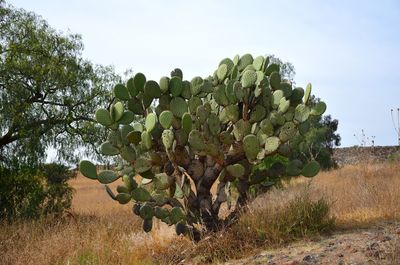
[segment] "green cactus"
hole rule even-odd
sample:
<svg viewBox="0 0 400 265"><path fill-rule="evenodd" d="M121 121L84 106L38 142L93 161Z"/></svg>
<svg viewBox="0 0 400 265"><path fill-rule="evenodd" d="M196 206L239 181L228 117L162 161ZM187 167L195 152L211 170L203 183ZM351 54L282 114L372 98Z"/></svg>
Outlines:
<svg viewBox="0 0 400 265"><path fill-rule="evenodd" d="M311 85L307 85L305 91L299 87L292 88L292 83L285 79L278 64L270 63L269 57L246 55L221 60L212 75L206 78L195 77L189 81L183 79L183 72L177 68L171 72L171 77L162 77L158 83L147 79L142 73L138 73L124 84L118 84L113 88L114 98L109 109L98 109L95 114L96 121L110 130L107 139L100 147L100 153L109 156L118 156L118 166L98 173L95 165L86 160L81 161L79 168L83 175L104 184L120 180L116 194L106 185L106 190L112 199L122 204L133 202L133 212L143 219L143 228L146 232L151 231L154 218L175 227L177 234L184 234L195 240L200 238L199 225L206 231L216 231L237 218L247 202L249 190L253 185L274 185L265 183L273 178L276 184L280 178L286 176L315 176L321 167L314 161L304 164L297 159L276 163L264 170L257 170L259 164L272 156L291 157L290 142L298 133L305 134L310 128L309 117L322 115L326 109L325 102L310 103ZM237 189L237 204L227 219L221 219L219 212L221 204L234 200L227 195L233 187ZM212 194L211 187L217 182L217 194Z"/></svg>
<svg viewBox="0 0 400 265"><path fill-rule="evenodd" d="M243 140L243 148L245 152L245 154L248 159L248 160L252 161L256 159L258 154L261 150L260 144L258 139L255 135L251 134L249 134L245 136Z"/></svg>
<svg viewBox="0 0 400 265"><path fill-rule="evenodd" d="M122 84L117 84L114 88L113 92L115 97L121 100L128 100L130 97L128 89Z"/></svg>
<svg viewBox="0 0 400 265"><path fill-rule="evenodd" d="M86 177L92 179L97 179L97 173L96 166L92 163L91 162L86 160L82 160L79 165L79 169L82 174Z"/></svg>
<svg viewBox="0 0 400 265"><path fill-rule="evenodd" d="M113 120L111 118L110 112L105 109L98 109L95 114L96 121L100 123L101 125L105 126L109 126L113 124Z"/></svg>
<svg viewBox="0 0 400 265"><path fill-rule="evenodd" d="M181 126L184 131L188 134L191 132L193 123L191 116L189 113L184 113L182 117L182 124Z"/></svg>
<svg viewBox="0 0 400 265"><path fill-rule="evenodd" d="M321 101L321 102L316 103L316 104L311 110L310 115L315 115L319 116L323 114L326 110L327 107L325 103Z"/></svg>
<svg viewBox="0 0 400 265"><path fill-rule="evenodd" d="M134 86L137 92L137 93L145 91L144 90L144 86L146 82L146 78L144 74L140 73L138 73L134 76L133 80Z"/></svg>
<svg viewBox="0 0 400 265"><path fill-rule="evenodd" d="M98 179L100 183L104 184L108 184L113 182L117 180L119 177L114 171L110 170L104 170L98 174Z"/></svg>
<svg viewBox="0 0 400 265"><path fill-rule="evenodd" d="M174 138L174 134L172 130L164 130L162 134L162 141L164 145L167 150L171 148L173 144Z"/></svg>
<svg viewBox="0 0 400 265"><path fill-rule="evenodd" d="M241 84L243 88L247 88L252 86L256 84L257 79L257 75L255 71L251 70L248 70L244 71L241 81Z"/></svg>
<svg viewBox="0 0 400 265"><path fill-rule="evenodd" d="M131 199L131 195L128 193L118 193L116 196L116 200L121 204L125 204L129 203Z"/></svg>
<svg viewBox="0 0 400 265"><path fill-rule="evenodd" d="M157 98L161 97L161 89L158 83L152 80L150 80L146 82L144 88L144 94L151 98Z"/></svg>
<svg viewBox="0 0 400 265"><path fill-rule="evenodd" d="M155 113L149 113L146 118L145 123L145 125L147 132L151 133L150 132L155 128L157 121L157 117Z"/></svg>
<svg viewBox="0 0 400 265"><path fill-rule="evenodd" d="M170 107L172 112L175 117L180 118L182 117L184 113L188 111L188 106L186 100L180 97L176 97L171 100Z"/></svg>
<svg viewBox="0 0 400 265"><path fill-rule="evenodd" d="M119 153L119 149L109 142L105 142L101 144L100 149L100 153L102 153L104 155L111 156L118 155Z"/></svg>
<svg viewBox="0 0 400 265"><path fill-rule="evenodd" d="M181 94L183 87L181 78L175 76L171 78L169 82L169 88L170 92L173 97L177 97Z"/></svg>

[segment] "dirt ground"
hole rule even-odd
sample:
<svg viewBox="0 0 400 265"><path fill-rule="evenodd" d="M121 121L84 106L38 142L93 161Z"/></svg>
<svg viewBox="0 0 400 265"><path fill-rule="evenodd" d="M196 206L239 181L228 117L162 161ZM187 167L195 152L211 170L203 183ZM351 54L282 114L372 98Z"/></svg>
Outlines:
<svg viewBox="0 0 400 265"><path fill-rule="evenodd" d="M400 222L394 223L384 223L365 229L360 229L340 232L316 241L305 242L303 241L288 245L287 247L271 250L264 251L254 256L240 260L232 261L225 263L230 265L249 264L259 264L278 265L282 264L289 265L295 265L324 264L328 265L335 264L341 265L384 264L400 264Z"/></svg>

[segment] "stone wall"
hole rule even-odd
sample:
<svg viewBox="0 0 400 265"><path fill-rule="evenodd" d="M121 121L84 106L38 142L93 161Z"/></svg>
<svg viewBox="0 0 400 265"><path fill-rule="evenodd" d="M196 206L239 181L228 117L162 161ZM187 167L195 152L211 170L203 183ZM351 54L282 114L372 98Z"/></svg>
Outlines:
<svg viewBox="0 0 400 265"><path fill-rule="evenodd" d="M354 146L356 147L335 148L333 152L333 156L339 166L351 164L357 164L361 162L376 162L383 161L387 160L390 155L394 154L400 156L400 150L399 146L382 146L368 147L364 147Z"/></svg>

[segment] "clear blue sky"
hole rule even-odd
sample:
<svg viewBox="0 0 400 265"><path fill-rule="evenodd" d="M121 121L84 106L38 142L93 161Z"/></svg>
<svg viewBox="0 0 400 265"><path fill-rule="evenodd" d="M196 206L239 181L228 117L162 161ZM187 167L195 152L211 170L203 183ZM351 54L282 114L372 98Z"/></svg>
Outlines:
<svg viewBox="0 0 400 265"><path fill-rule="evenodd" d="M339 132L342 137L342 147L358 144L353 134L360 134L363 128L368 136L375 136L377 145L397 145L396 135L390 119L390 109L400 107L400 86L398 80L400 76L400 1L261 1L235 1L231 0L217 1L179 1L175 0L141 1L116 0L112 1L76 0L12 0L10 4L38 13L58 30L82 34L85 47L84 56L96 63L115 66L116 70L121 73L126 69L143 72L151 78L158 80L160 76L166 75L175 67L181 67L187 80L195 75L208 76L216 67L220 59L238 54L251 53L255 55L273 54L294 64L297 73L295 79L298 86L305 86L308 81L313 84L314 94L328 103L327 112L339 120Z"/></svg>

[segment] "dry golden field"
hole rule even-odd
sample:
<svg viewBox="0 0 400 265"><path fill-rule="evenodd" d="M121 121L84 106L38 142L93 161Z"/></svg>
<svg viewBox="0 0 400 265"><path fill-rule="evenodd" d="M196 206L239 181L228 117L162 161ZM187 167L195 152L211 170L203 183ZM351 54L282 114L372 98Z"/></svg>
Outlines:
<svg viewBox="0 0 400 265"><path fill-rule="evenodd" d="M56 264L164 264L215 262L238 258L255 253L263 248L276 247L299 238L292 238L279 230L280 221L288 219L294 205L304 205L307 200L327 202L330 206L330 214L335 220L335 230L340 231L369 226L384 221L400 220L400 162L395 162L377 164L369 164L350 166L327 172L322 172L313 179L298 178L286 184L284 189L276 189L254 201L249 212L245 214L239 223L231 229L195 245L184 238L175 236L173 229L160 224L156 225L152 232L148 234L142 233L140 220L132 214L129 205L120 205L109 198L102 186L94 181L79 177L70 183L76 190L71 212L58 220L50 218L37 221L27 221L14 224L0 224L0 263L5 265ZM331 219L327 220L321 225L329 231L332 227ZM290 203L300 198L300 204ZM302 233L303 237L308 237L307 233Z"/></svg>

